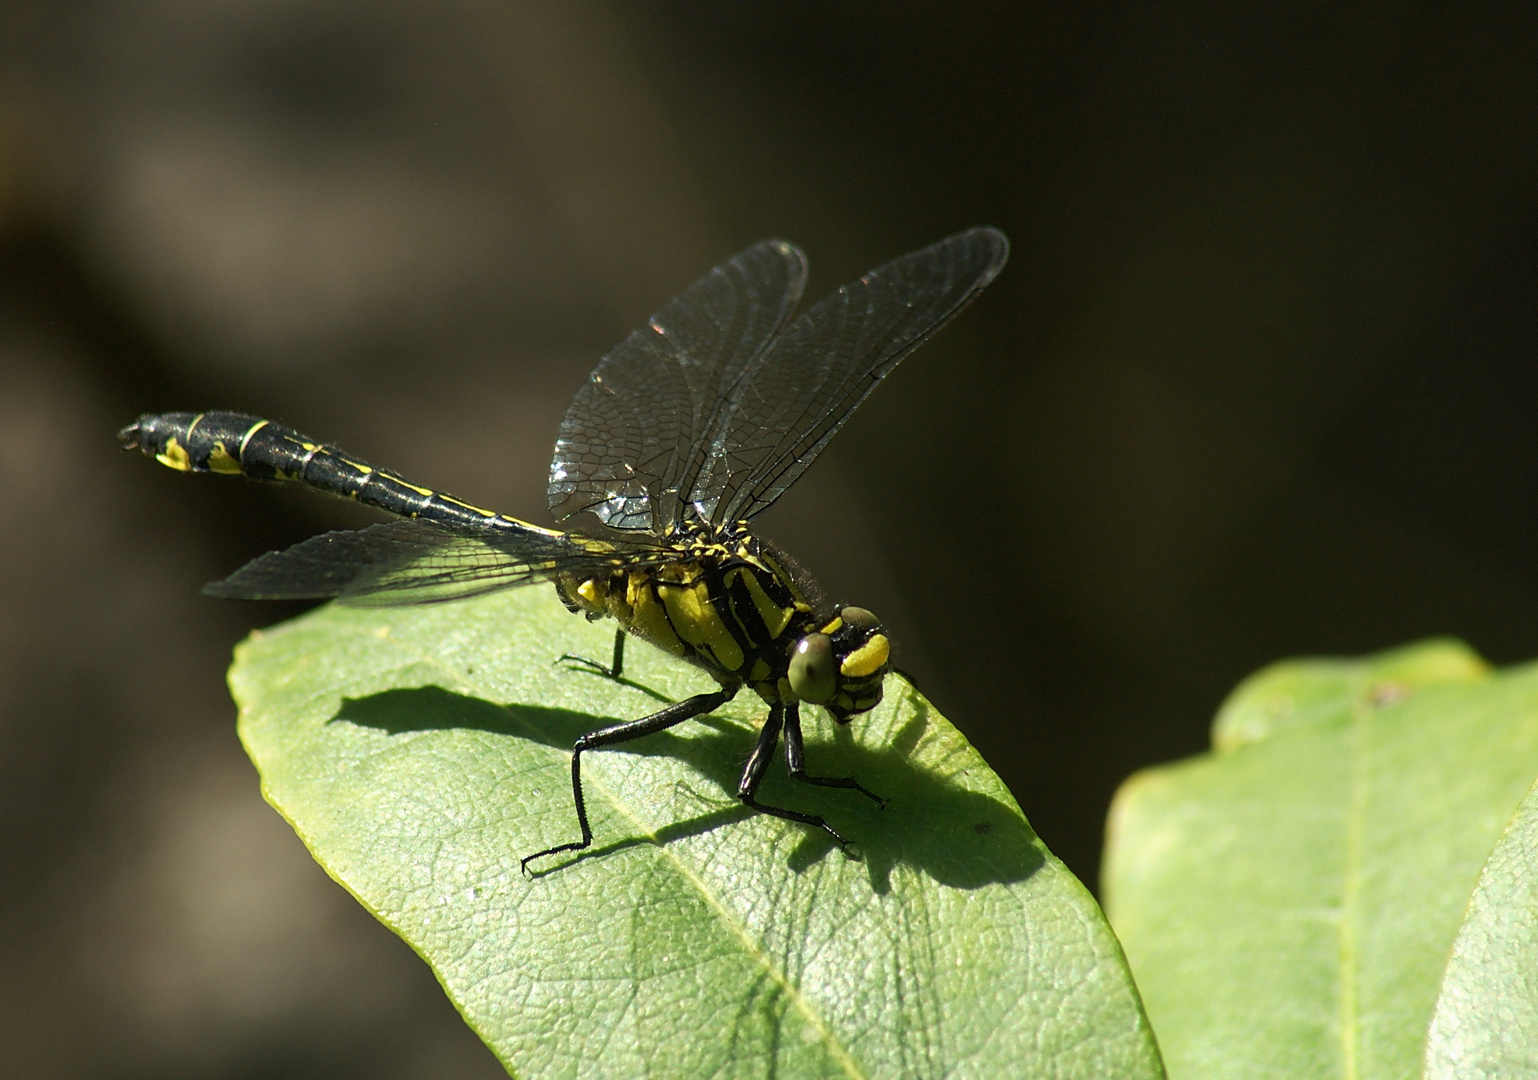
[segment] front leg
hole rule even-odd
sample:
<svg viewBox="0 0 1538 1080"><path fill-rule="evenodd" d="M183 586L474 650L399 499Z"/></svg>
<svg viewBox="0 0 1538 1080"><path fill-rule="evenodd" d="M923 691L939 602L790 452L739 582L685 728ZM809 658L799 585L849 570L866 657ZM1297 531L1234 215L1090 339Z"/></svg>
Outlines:
<svg viewBox="0 0 1538 1080"><path fill-rule="evenodd" d="M759 739L746 765L739 784L739 799L747 806L762 813L822 829L846 851L851 843L826 823L822 817L760 803L755 796L772 760L781 730L785 723L786 709L784 703L774 703L761 731Z"/></svg>
<svg viewBox="0 0 1538 1080"><path fill-rule="evenodd" d="M887 800L866 788L853 778L845 777L820 777L807 775L805 771L805 753L799 718L799 702L793 702L787 707L784 726L786 764L792 778L801 782L821 786L856 790L876 802L879 808L884 808Z"/></svg>

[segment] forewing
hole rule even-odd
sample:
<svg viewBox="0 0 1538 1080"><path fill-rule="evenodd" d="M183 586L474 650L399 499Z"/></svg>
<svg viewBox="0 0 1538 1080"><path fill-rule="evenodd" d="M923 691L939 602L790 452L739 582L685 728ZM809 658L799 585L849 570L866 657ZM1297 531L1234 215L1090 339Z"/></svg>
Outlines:
<svg viewBox="0 0 1538 1080"><path fill-rule="evenodd" d="M399 520L318 535L284 550L261 555L226 578L204 587L204 593L221 598L268 599L314 599L336 597L348 604L362 606L401 606L457 600L550 578L563 571L597 571L627 560L640 565L660 558L575 535L547 533L541 530L494 530L473 534L454 533L421 521Z"/></svg>
<svg viewBox="0 0 1538 1080"><path fill-rule="evenodd" d="M808 309L744 370L712 419L709 457L688 496L715 523L753 519L788 489L873 389L909 353L963 309L998 273L1008 256L1008 240L997 229L982 227L965 231L876 268Z"/></svg>
<svg viewBox="0 0 1538 1080"><path fill-rule="evenodd" d="M680 492L689 490L706 459L708 422L723 393L760 354L785 323L804 289L806 258L792 243L769 239L744 250L689 286L601 360L586 383L576 393L559 428L548 488L549 506L558 520L587 509L613 529L663 533L679 518Z"/></svg>

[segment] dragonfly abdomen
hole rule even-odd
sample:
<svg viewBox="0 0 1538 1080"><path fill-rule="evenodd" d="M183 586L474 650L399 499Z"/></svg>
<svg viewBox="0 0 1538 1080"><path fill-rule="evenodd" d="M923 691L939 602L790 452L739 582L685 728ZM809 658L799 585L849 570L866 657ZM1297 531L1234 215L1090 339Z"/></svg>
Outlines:
<svg viewBox="0 0 1538 1080"><path fill-rule="evenodd" d="M294 482L369 505L396 515L454 525L468 524L493 528L506 519L447 494L413 484L397 474L382 470L332 445L320 443L285 425L245 414L230 412L145 414L118 434L124 449L139 448L168 467L181 471L239 475L254 479Z"/></svg>

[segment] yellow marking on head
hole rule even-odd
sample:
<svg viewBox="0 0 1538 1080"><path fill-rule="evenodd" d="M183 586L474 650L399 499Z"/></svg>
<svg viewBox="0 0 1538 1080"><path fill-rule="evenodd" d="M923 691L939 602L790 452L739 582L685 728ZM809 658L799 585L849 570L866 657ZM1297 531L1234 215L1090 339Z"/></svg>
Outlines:
<svg viewBox="0 0 1538 1080"><path fill-rule="evenodd" d="M843 624L842 616L835 616L833 620L819 630L819 632L828 635L834 634Z"/></svg>
<svg viewBox="0 0 1538 1080"><path fill-rule="evenodd" d="M740 646L728 631L711 602L708 587L704 581L691 585L659 583L657 591L679 637L691 645L706 645L719 663L728 671L736 671L744 663L744 655Z"/></svg>
<svg viewBox="0 0 1538 1080"><path fill-rule="evenodd" d="M761 682L769 677L771 670L766 661L759 657L755 662L749 677L751 681L757 682Z"/></svg>
<svg viewBox="0 0 1538 1080"><path fill-rule="evenodd" d="M631 616L625 625L634 629L642 636L665 650L681 656L686 654L687 650L683 642L679 640L668 620L667 615L649 579L650 575L643 571L635 571L630 574L627 586L626 602L631 610Z"/></svg>
<svg viewBox="0 0 1538 1080"><path fill-rule="evenodd" d="M873 635L864 645L847 655L840 664L841 675L852 678L863 678L874 674L886 664L890 656L890 644L887 636L878 633Z"/></svg>
<svg viewBox="0 0 1538 1080"><path fill-rule="evenodd" d="M745 569L741 572L743 582L747 588L760 617L771 637L776 638L784 631L794 614L794 608L782 608L769 597L752 571Z"/></svg>
<svg viewBox="0 0 1538 1080"><path fill-rule="evenodd" d="M854 710L854 702L850 695L846 693L840 693L835 699L835 703L845 711L849 712Z"/></svg>
<svg viewBox="0 0 1538 1080"><path fill-rule="evenodd" d="M164 451L155 455L157 461L168 467L180 471L192 471L192 464L188 454L174 436L167 440Z"/></svg>
<svg viewBox="0 0 1538 1080"><path fill-rule="evenodd" d="M239 462L228 453L222 441L215 441L208 457L208 467L211 472L227 475L239 475L243 471Z"/></svg>
<svg viewBox="0 0 1538 1080"><path fill-rule="evenodd" d="M244 453L246 445L256 432L270 423L266 420L261 420L248 429L242 437L239 449L240 454Z"/></svg>
<svg viewBox="0 0 1538 1080"><path fill-rule="evenodd" d="M781 676L778 680L777 689L779 700L784 701L793 701L797 699L787 677Z"/></svg>

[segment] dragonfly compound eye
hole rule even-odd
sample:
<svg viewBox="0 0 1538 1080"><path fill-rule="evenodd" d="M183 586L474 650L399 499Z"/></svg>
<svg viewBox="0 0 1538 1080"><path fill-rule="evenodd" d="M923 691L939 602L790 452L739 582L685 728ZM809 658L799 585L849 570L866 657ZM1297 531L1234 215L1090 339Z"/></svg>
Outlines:
<svg viewBox="0 0 1538 1080"><path fill-rule="evenodd" d="M813 633L805 636L797 642L789 664L788 677L792 690L799 699L810 704L824 704L832 698L836 690L836 665L831 638L827 634Z"/></svg>
<svg viewBox="0 0 1538 1080"><path fill-rule="evenodd" d="M871 612L867 609L855 606L845 606L840 611L840 617L844 624L862 635L880 629L880 620Z"/></svg>

